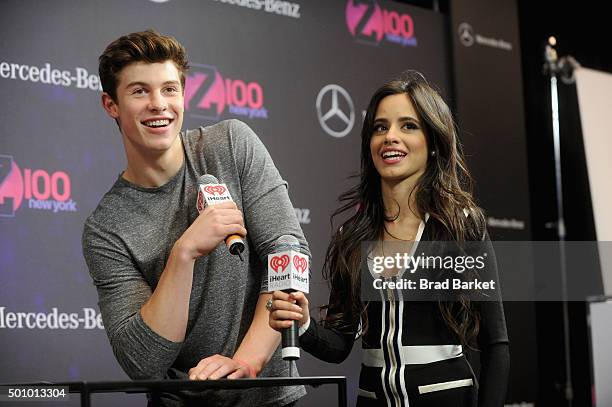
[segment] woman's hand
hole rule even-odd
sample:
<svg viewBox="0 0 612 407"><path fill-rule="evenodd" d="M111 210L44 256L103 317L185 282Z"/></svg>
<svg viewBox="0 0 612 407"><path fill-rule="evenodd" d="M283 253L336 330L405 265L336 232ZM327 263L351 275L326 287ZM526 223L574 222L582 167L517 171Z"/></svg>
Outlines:
<svg viewBox="0 0 612 407"><path fill-rule="evenodd" d="M291 327L294 320L299 321L299 327L303 326L309 319L308 300L303 292L297 291L291 293L287 293L280 291L275 291L272 296L269 311L269 323L270 327L278 331Z"/></svg>

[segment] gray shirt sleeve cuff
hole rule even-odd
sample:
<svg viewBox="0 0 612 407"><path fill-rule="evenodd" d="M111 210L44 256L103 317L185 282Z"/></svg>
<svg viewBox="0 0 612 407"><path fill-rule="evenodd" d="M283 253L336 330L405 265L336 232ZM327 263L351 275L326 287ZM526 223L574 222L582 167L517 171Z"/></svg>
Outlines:
<svg viewBox="0 0 612 407"><path fill-rule="evenodd" d="M125 327L123 331L112 340L113 350L120 364L126 373L133 379L159 379L164 378L168 370L176 359L182 347L183 342L173 342L161 336L152 330L143 320L139 311Z"/></svg>

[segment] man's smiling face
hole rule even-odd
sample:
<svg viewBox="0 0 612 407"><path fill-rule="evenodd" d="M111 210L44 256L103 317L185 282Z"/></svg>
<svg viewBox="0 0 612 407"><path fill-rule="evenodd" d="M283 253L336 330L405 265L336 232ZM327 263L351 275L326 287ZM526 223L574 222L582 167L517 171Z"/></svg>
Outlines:
<svg viewBox="0 0 612 407"><path fill-rule="evenodd" d="M161 63L138 62L130 64L121 70L116 92L116 101L112 100L109 95L103 95L103 104L108 114L118 121L127 150L136 150L141 156L159 155L170 149L177 140L183 121L184 93L181 83L179 71L173 62L169 60Z"/></svg>

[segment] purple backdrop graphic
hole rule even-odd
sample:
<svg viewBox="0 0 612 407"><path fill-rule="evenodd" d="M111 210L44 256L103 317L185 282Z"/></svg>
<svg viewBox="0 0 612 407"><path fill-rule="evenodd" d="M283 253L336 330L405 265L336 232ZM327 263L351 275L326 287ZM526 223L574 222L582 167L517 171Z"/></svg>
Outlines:
<svg viewBox="0 0 612 407"><path fill-rule="evenodd" d="M406 68L421 70L448 98L450 93L449 50L446 34L447 21L441 14L388 1L339 1L311 0L234 2L223 0L61 1L48 2L5 0L0 6L0 82L2 86L0 128L0 382L122 379L126 377L115 362L100 320L95 291L81 255L80 241L83 222L125 166L124 153L116 124L106 116L100 105L100 84L97 75L97 57L108 43L124 33L151 28L176 37L187 49L192 68L188 76L185 97L186 110L184 129L209 124L229 117L247 121L263 141L290 187L290 196L313 253L312 304L325 304L328 292L319 272L330 235L329 216L337 205L337 196L351 184L346 179L358 169L360 121L370 95L378 85ZM300 362L301 375L348 375L350 400L354 400L360 355L358 343L351 357L342 365L329 365L305 355ZM312 390L305 404L326 403L334 389ZM116 397L142 404L143 396L103 396L99 404L116 405Z"/></svg>

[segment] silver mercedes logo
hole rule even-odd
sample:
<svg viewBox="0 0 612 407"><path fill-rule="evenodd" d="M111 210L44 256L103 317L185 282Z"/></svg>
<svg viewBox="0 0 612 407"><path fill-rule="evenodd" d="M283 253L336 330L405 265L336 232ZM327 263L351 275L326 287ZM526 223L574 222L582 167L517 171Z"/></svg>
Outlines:
<svg viewBox="0 0 612 407"><path fill-rule="evenodd" d="M351 98L348 92L340 86L335 84L328 84L322 88L318 94L316 101L317 114L319 122L324 131L330 136L340 138L345 136L352 130L355 120L354 106Z"/></svg>
<svg viewBox="0 0 612 407"><path fill-rule="evenodd" d="M459 38L462 44L467 47L471 46L474 42L474 38L473 29L471 25L467 23L461 23L458 28L458 32Z"/></svg>

